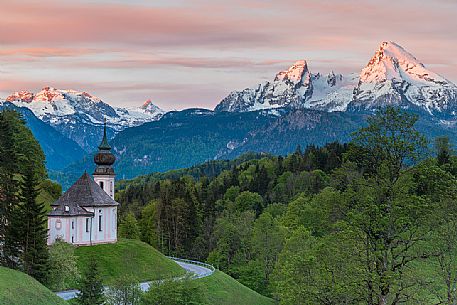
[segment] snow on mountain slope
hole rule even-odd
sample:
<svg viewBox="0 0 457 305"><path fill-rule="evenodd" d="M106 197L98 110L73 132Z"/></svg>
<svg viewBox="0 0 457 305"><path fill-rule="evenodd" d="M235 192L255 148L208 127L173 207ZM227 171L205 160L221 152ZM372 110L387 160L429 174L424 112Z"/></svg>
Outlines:
<svg viewBox="0 0 457 305"><path fill-rule="evenodd" d="M121 130L125 127L134 126L146 122L155 120L165 112L155 105L149 100L141 107L135 108L125 108L113 107L104 102L100 99L86 92L80 92L72 90L61 90L50 87L45 87L39 92L35 94L26 91L16 92L6 98L6 100L11 102L18 106L29 108L38 117L53 124L59 121L62 117L70 115L81 114L86 115L89 120L96 124L102 124L106 117L107 124L117 130Z"/></svg>
<svg viewBox="0 0 457 305"><path fill-rule="evenodd" d="M108 128L108 134L112 136L123 129L159 119L165 112L148 101L141 107L135 108L127 108L113 107L94 96L86 92L80 92L72 90L61 90L50 87L46 87L36 94L25 91L16 92L7 97L6 100L20 107L25 107L31 110L38 118L56 128L58 131L77 142L81 147L87 151L93 150L98 144L98 136L102 133L97 133L102 126L105 118L106 119Z"/></svg>
<svg viewBox="0 0 457 305"><path fill-rule="evenodd" d="M315 74L310 73L306 60L299 60L287 70L279 72L276 76L273 82L266 82L254 88L248 88L241 91L233 91L216 106L215 111L230 111L239 112L282 107L318 109L328 111L343 111L351 100L353 88L357 82L354 75L345 76L332 72L325 76L319 73Z"/></svg>
<svg viewBox="0 0 457 305"><path fill-rule="evenodd" d="M305 102L303 106L306 108L327 111L331 112L336 111L345 111L349 102L352 100L353 90L358 81L358 75L354 73L348 74L349 75L335 74L333 71L325 77L319 73L312 75L313 90L313 94L310 99Z"/></svg>
<svg viewBox="0 0 457 305"><path fill-rule="evenodd" d="M353 100L348 108L351 110L367 110L376 108L388 104L401 106L405 108L411 108L423 110L431 114L448 116L456 114L457 106L457 86L448 80L428 69L412 55L396 43L392 42L383 42L369 62L362 70L360 74L359 82L354 91Z"/></svg>
<svg viewBox="0 0 457 305"><path fill-rule="evenodd" d="M457 86L448 80L428 69L413 56L395 42L383 42L365 68L358 74L343 75L332 72L326 76L319 73L315 74L310 73L306 61L299 61L286 71L279 72L273 82L267 82L256 87L232 92L217 105L215 111L233 111L238 112L281 107L316 109L326 111L360 111L371 110L388 105L395 105L421 111L447 119L457 114Z"/></svg>

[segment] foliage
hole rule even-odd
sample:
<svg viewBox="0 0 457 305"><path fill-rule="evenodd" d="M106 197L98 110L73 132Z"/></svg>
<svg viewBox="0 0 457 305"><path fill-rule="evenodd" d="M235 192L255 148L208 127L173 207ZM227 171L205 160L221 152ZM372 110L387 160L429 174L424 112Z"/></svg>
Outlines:
<svg viewBox="0 0 457 305"><path fill-rule="evenodd" d="M60 240L56 240L54 244L49 247L49 263L50 267L48 281L48 287L53 290L62 290L67 288L76 286L76 282L79 278L79 274L77 264L76 265L77 258L75 255L75 247L71 245Z"/></svg>
<svg viewBox="0 0 457 305"><path fill-rule="evenodd" d="M0 113L0 263L11 268L22 270L42 282L46 282L47 258L47 251L46 242L47 236L46 225L46 216L43 203L37 200L39 193L38 189L39 181L46 178L45 158L40 146L28 128L19 113L9 110L5 110Z"/></svg>
<svg viewBox="0 0 457 305"><path fill-rule="evenodd" d="M76 299L77 304L82 305L101 305L105 303L104 289L98 267L97 261L95 257L91 257L91 258L87 267L83 272L81 279L79 283L79 291L78 295Z"/></svg>
<svg viewBox="0 0 457 305"><path fill-rule="evenodd" d="M274 296L280 304L365 304L369 305L406 304L454 304L456 299L454 288L457 283L455 217L457 161L447 140L438 139L436 144L438 159L424 157L425 139L416 129L417 117L398 109L385 108L369 118L368 125L354 134L352 143L346 144L330 143L322 147L297 147L294 153L284 156L269 156L259 159L247 160L208 177L179 175L175 177L150 175L131 181L124 181L118 199L122 205L121 214L133 213L137 217L142 239L168 254L206 260L247 286L267 296Z"/></svg>
<svg viewBox="0 0 457 305"><path fill-rule="evenodd" d="M23 196L23 202L18 209L22 220L18 224L20 228L20 242L22 250L21 256L22 260L22 270L44 284L47 280L48 264L48 255L47 238L48 234L47 225L47 214L45 208L44 203L38 201L37 198L39 193L38 186L38 182L32 168L30 168L25 175L21 188Z"/></svg>
<svg viewBox="0 0 457 305"><path fill-rule="evenodd" d="M435 147L437 155L437 161L439 165L441 165L449 163L452 151L450 143L448 137L439 137L435 139Z"/></svg>
<svg viewBox="0 0 457 305"><path fill-rule="evenodd" d="M141 240L153 246L153 247L157 247L159 243L157 232L159 231L156 225L157 215L157 207L158 201L152 201L142 209L139 227L141 231Z"/></svg>
<svg viewBox="0 0 457 305"><path fill-rule="evenodd" d="M129 212L126 216L123 221L119 224L119 237L123 238L132 239L139 239L140 237L140 233L137 220L136 219L133 213Z"/></svg>
<svg viewBox="0 0 457 305"><path fill-rule="evenodd" d="M142 304L147 305L194 305L203 304L203 297L201 288L193 281L189 278L176 281L177 280L167 280L156 284L152 284L149 290L144 295L142 298Z"/></svg>
<svg viewBox="0 0 457 305"><path fill-rule="evenodd" d="M124 276L117 278L112 285L109 286L106 292L106 305L139 305L141 300L142 292L141 288L138 281L133 276L125 275Z"/></svg>
<svg viewBox="0 0 457 305"><path fill-rule="evenodd" d="M398 304L409 297L408 289L414 284L403 275L410 263L426 255L422 250L421 242L427 235L429 230L427 220L432 210L430 202L416 191L416 182L410 171L404 171L404 167L408 161L417 160L419 152L424 147L425 139L412 127L418 118L412 115L393 108L387 108L377 112L375 116L369 118L369 126L357 132L354 141L358 148L349 152L349 158L356 161L362 170L366 173L364 179L357 179L351 188L350 199L353 205L349 209L347 223L358 234L358 238L365 241L363 249L365 253L363 259L365 263L364 274L367 292L366 299L368 304Z"/></svg>

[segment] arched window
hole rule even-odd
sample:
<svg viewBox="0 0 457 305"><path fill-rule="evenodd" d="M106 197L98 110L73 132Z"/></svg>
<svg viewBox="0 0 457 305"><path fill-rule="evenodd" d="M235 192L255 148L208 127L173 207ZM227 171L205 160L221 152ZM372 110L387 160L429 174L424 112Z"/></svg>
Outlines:
<svg viewBox="0 0 457 305"><path fill-rule="evenodd" d="M102 189L104 189L104 182L102 181L100 181L99 184Z"/></svg>

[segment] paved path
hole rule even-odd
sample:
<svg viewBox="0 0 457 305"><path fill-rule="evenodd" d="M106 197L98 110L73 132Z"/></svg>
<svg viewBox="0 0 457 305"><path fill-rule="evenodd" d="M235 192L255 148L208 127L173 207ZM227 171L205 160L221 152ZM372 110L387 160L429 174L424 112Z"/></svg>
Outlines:
<svg viewBox="0 0 457 305"><path fill-rule="evenodd" d="M192 274L192 279L196 279L206 277L210 275L214 272L214 268L211 266L200 262L181 259L172 257L168 257L173 260L188 272ZM66 291L55 292L57 293L55 294L65 300L69 300L75 298L79 292L79 290L68 290ZM151 283L156 283L162 280L158 280L156 281L144 282L140 283L140 286L143 292L149 290ZM173 278L173 280L179 280L183 278L182 276L180 277ZM105 286L105 290L107 289Z"/></svg>

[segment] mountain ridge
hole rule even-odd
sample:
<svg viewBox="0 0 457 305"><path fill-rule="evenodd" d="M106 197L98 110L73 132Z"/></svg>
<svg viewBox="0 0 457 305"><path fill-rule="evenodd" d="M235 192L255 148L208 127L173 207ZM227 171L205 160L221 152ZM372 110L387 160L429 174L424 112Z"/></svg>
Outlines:
<svg viewBox="0 0 457 305"><path fill-rule="evenodd" d="M115 107L106 103L101 99L84 91L66 90L49 87L44 87L41 91L34 93L27 91L23 91L15 92L6 98L6 102L10 102L19 107L24 107L29 109L40 119L55 128L64 135L78 143L85 151L90 152L94 150L98 144L98 136L102 131L104 120L106 119L109 138L118 132L128 127L137 126L141 124L159 119L165 112L148 100L143 106L135 108L129 108Z"/></svg>
<svg viewBox="0 0 457 305"><path fill-rule="evenodd" d="M315 109L331 112L336 111L372 111L386 104L423 111L447 120L457 114L457 86L450 81L426 68L416 57L394 42L382 42L379 47L366 66L357 74L353 73L346 75L330 73L325 77L319 73L311 73L305 60L298 61L288 69L277 73L273 81L260 84L255 87L247 88L240 91L233 91L215 107L215 111L230 111L239 112L280 107Z"/></svg>

